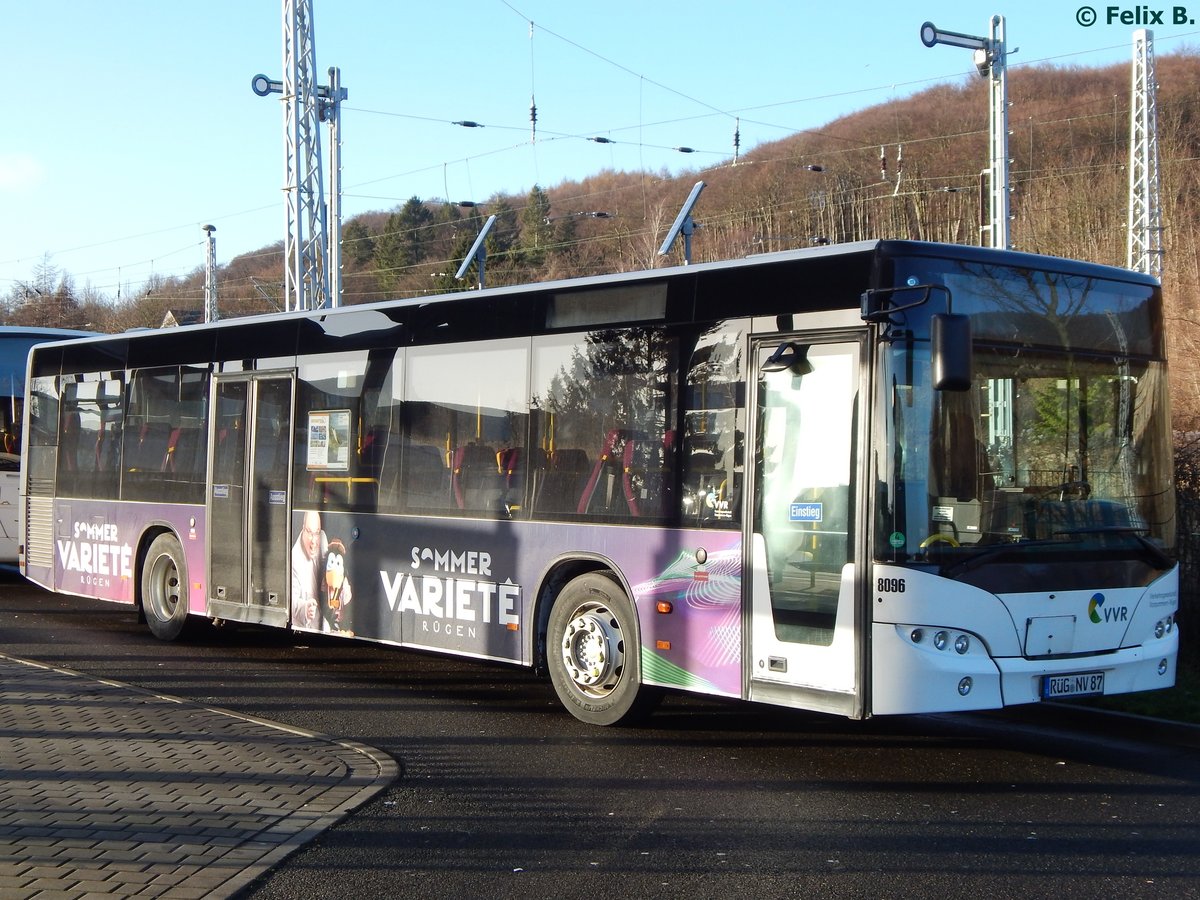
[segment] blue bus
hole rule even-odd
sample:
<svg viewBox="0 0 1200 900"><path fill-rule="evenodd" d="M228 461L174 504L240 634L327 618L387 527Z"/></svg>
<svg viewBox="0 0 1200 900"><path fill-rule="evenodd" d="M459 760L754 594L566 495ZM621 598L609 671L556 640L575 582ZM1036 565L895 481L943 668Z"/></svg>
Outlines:
<svg viewBox="0 0 1200 900"><path fill-rule="evenodd" d="M0 326L0 564L16 566L18 562L18 528L20 452L27 362L30 349L37 343L91 334L91 332L62 329L9 326Z"/></svg>

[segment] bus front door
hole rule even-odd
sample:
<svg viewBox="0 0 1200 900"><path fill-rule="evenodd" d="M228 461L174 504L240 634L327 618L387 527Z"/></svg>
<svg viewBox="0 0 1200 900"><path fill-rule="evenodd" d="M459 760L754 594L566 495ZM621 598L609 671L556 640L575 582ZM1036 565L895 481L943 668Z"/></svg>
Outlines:
<svg viewBox="0 0 1200 900"><path fill-rule="evenodd" d="M288 623L289 553L289 525L293 378L289 375L240 374L214 377L212 404L214 423L210 438L210 475L208 485L208 574L210 612L216 618L281 626Z"/></svg>
<svg viewBox="0 0 1200 900"><path fill-rule="evenodd" d="M855 573L863 571L854 528L861 517L856 511L860 436L862 428L859 398L867 395L861 384L866 367L862 341L829 334L821 342L807 335L766 339L756 347L756 387L751 421L753 462L747 567L750 575L749 699L858 717L862 714L860 630L862 595Z"/></svg>

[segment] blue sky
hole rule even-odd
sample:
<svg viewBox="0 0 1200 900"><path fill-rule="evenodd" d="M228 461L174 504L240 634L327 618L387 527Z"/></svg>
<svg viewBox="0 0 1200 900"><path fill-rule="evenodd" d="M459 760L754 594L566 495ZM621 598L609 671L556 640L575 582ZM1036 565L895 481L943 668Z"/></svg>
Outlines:
<svg viewBox="0 0 1200 900"><path fill-rule="evenodd" d="M1041 62L1089 67L1129 61L1134 23L1108 22L1110 6L1028 0L897 3L772 0L665 2L538 0L442 0L436 3L314 0L316 68L325 84L328 67L337 66L349 95L342 114L344 215L393 208L410 197L482 201L499 192L522 193L608 169L678 173L718 163L732 156L735 118L740 118L741 150L824 124L840 115L943 82L973 77L970 50L921 44L918 29L926 19L947 30L985 36L992 14L1005 15L1010 67ZM133 293L152 275L181 275L204 265L204 224L215 225L218 262L282 239L284 227L282 109L277 95L259 98L249 88L254 74L282 77L282 0L208 0L204 2L45 0L6 6L0 48L10 82L0 153L0 294L31 278L44 261L107 296ZM1198 45L1200 0L1175 24L1175 5L1125 4L1118 11L1163 11L1163 24L1152 25L1157 56ZM538 108L538 134L531 140L529 118L531 95ZM1084 7L1095 10L1095 24L1079 24ZM459 120L476 120L483 128L456 127ZM987 109L980 109L978 126L986 129Z"/></svg>

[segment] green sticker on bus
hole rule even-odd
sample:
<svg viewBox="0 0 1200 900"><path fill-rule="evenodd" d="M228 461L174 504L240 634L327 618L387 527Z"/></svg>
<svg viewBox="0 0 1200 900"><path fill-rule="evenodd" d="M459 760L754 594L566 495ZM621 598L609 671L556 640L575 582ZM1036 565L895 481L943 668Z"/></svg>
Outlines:
<svg viewBox="0 0 1200 900"><path fill-rule="evenodd" d="M892 548L899 549L905 545L905 537L903 533L899 532L893 532L889 538L889 542Z"/></svg>

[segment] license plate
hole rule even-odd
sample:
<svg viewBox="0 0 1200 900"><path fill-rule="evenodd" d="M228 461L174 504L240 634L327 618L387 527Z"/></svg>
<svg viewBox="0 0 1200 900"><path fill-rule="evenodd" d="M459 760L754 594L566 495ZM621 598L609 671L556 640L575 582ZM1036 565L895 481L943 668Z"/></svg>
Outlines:
<svg viewBox="0 0 1200 900"><path fill-rule="evenodd" d="M1104 672L1091 672L1065 675L1044 676L1042 680L1042 699L1053 699L1068 697L1103 694L1104 690Z"/></svg>

